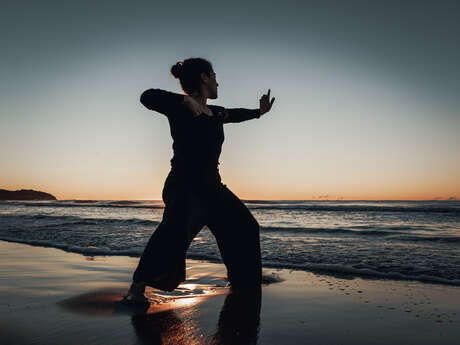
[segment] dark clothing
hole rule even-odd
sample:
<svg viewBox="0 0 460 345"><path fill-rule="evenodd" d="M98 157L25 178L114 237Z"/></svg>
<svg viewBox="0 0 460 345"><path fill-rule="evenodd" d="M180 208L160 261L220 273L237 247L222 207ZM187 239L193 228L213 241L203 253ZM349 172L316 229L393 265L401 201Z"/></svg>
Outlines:
<svg viewBox="0 0 460 345"><path fill-rule="evenodd" d="M259 234L259 225L245 205L223 184L218 170L219 158L224 137L223 124L243 121L260 117L258 109L233 108L229 109L220 106L208 105L215 116L209 116L205 114L195 117L183 102L185 96L158 89L149 89L142 94L141 103L149 109L162 113L168 117L172 136L174 141L173 146L174 155L171 161L171 171L166 179L162 194L165 205L163 219L150 239L142 255L133 277L134 282L143 281L147 285L164 290L171 291L185 280L185 263L186 253L193 239L205 224L215 237L227 270L229 280L234 288L259 285L261 281L261 264Z"/></svg>
<svg viewBox="0 0 460 345"><path fill-rule="evenodd" d="M245 205L223 184L219 184L214 188L205 188L197 193L190 185L181 184L171 171L166 180L162 195L165 203L165 208L162 220L151 237L143 253L133 277L134 282L141 281L152 287L168 291L175 289L185 279L186 253L193 239L205 224L215 236L223 261L227 268L228 278L234 288L245 288L260 284L261 280L261 266L259 232L259 225Z"/></svg>
<svg viewBox="0 0 460 345"><path fill-rule="evenodd" d="M177 169L188 173L208 171L209 172L215 172L219 163L219 158L224 137L223 124L239 122L260 117L258 109L232 108L227 109L220 106L208 105L215 116L209 116L204 113L195 118L192 113L183 102L184 95L174 93L159 89L149 89L142 93L140 100L143 105L149 109L159 112L167 116L170 126L171 135L173 139L173 149L174 155L171 161L171 166L172 170Z"/></svg>

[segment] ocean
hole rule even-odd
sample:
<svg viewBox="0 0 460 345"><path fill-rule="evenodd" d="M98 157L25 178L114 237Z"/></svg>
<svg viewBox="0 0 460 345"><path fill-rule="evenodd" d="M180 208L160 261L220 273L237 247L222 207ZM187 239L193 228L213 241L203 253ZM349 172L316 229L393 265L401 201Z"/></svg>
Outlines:
<svg viewBox="0 0 460 345"><path fill-rule="evenodd" d="M264 267L311 271L326 274L355 277L403 279L460 286L460 201L273 201L253 200L244 202L260 224L262 258ZM59 201L0 201L0 240L57 248L89 256L104 255L126 255L136 257L140 256L149 238L161 220L164 208L163 201L94 201L63 200ZM187 258L222 262L214 237L205 226L194 240L188 252Z"/></svg>

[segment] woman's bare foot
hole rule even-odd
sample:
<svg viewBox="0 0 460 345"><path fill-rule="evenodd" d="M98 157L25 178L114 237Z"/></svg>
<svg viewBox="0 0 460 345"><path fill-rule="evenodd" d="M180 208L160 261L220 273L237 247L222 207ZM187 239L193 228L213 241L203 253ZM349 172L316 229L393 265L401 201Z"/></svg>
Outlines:
<svg viewBox="0 0 460 345"><path fill-rule="evenodd" d="M149 303L148 299L144 296L145 288L145 284L141 282L137 283L133 282L130 287L128 292L123 298L122 302L125 303L134 303L138 304L138 303L142 304Z"/></svg>

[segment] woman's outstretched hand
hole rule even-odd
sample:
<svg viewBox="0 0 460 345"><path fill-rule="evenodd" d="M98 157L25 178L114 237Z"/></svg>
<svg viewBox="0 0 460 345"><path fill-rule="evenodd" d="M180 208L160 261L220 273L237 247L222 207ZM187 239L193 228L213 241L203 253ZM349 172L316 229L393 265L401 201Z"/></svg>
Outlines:
<svg viewBox="0 0 460 345"><path fill-rule="evenodd" d="M194 117L196 117L203 113L204 113L209 116L213 116L212 112L208 107L197 102L193 97L189 96L184 96L184 103L192 112Z"/></svg>
<svg viewBox="0 0 460 345"><path fill-rule="evenodd" d="M264 94L260 99L260 108L259 106L260 111L260 115L261 115L269 111L270 111L275 99L275 97L272 98L270 102L270 92L271 90L269 89L267 94Z"/></svg>

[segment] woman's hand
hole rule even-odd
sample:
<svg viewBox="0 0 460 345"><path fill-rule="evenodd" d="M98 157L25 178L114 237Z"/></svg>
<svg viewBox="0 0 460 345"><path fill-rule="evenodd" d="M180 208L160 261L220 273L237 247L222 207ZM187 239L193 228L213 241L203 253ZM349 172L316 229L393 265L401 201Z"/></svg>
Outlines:
<svg viewBox="0 0 460 345"><path fill-rule="evenodd" d="M259 106L260 111L260 115L261 115L269 111L270 111L275 99L274 97L273 97L270 102L270 92L271 90L269 89L267 94L264 94L260 99L260 108Z"/></svg>
<svg viewBox="0 0 460 345"><path fill-rule="evenodd" d="M192 112L194 117L196 117L203 113L204 113L209 116L213 116L212 112L207 106L203 105L196 101L193 97L189 96L184 96L184 103Z"/></svg>

